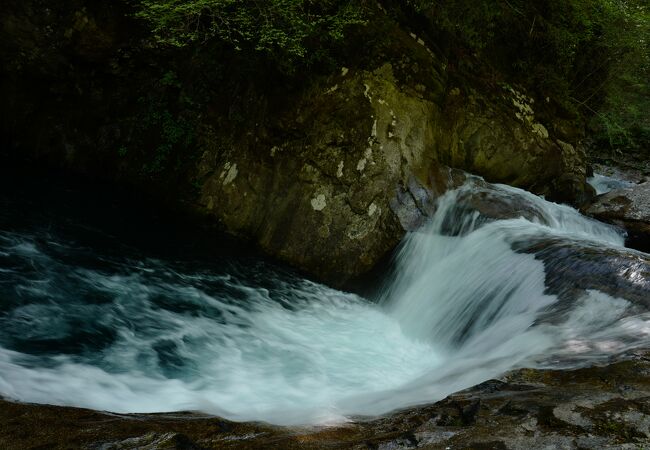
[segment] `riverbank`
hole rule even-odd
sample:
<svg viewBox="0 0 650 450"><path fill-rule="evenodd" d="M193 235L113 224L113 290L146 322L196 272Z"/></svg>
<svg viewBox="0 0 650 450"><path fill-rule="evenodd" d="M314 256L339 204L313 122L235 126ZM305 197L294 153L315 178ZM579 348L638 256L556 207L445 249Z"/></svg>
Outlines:
<svg viewBox="0 0 650 450"><path fill-rule="evenodd" d="M449 397L433 405L411 408L371 421L355 420L342 426L314 428L284 428L252 423L236 423L195 413L147 414L120 415L73 408L15 403L0 401L0 446L9 449L47 448L52 449L78 448L110 450L161 449L193 450L204 449L493 449L559 448L564 449L641 449L650 444L650 353L640 350L628 355L629 360L598 367L569 371L518 370Z"/></svg>

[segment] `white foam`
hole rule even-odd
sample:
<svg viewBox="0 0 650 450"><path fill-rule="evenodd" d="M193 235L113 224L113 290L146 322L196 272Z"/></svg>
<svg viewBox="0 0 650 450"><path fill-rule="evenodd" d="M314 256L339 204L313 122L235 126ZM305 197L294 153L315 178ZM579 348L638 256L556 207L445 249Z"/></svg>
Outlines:
<svg viewBox="0 0 650 450"><path fill-rule="evenodd" d="M622 180L596 173L594 173L593 177L588 178L588 183L596 190L596 194L598 195L606 193L616 189L621 189L628 188L634 186L634 183L624 180Z"/></svg>
<svg viewBox="0 0 650 450"><path fill-rule="evenodd" d="M554 204L514 188L496 186L501 196L515 196L537 210L536 221L519 218L485 223L477 220L477 214L459 213L454 209L463 190L478 189L471 180L468 185L443 197L429 226L405 238L397 260L397 274L386 289L379 304L308 281L277 275L269 286L259 284L253 271L234 267L229 273L195 273L159 260L134 261L128 273L106 273L67 265L40 252L29 237L12 237L10 254L30 260L38 276L21 280L15 293L32 298L0 318L0 336L31 341L72 338L81 330L91 346L55 355L28 354L0 347L0 393L22 401L71 405L120 412L157 412L195 409L237 420L261 420L279 424L331 423L359 414L376 415L410 405L434 401L517 367L554 364L561 357L564 365L575 365L649 341L650 318L643 314L630 314L630 303L590 290L578 303L561 314L554 311L558 298L546 293L544 264L532 254L514 252L510 244L542 236L589 242L615 249L622 247L622 238L615 229L583 217L572 208ZM445 236L443 224L452 220L462 232ZM81 297L90 292L104 300L90 304ZM541 320L550 313L554 320Z"/></svg>

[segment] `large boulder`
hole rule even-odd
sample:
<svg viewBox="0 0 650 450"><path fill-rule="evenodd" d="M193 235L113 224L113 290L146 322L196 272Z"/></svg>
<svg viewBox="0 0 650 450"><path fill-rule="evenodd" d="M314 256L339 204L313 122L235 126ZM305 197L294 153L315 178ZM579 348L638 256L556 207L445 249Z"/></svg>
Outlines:
<svg viewBox="0 0 650 450"><path fill-rule="evenodd" d="M0 113L10 119L0 124L0 134L7 142L0 150L28 160L33 167L46 162L76 173L131 184L206 215L230 232L258 243L266 252L337 286L367 271L394 248L407 230L427 219L421 203L426 190L433 192L430 202L449 184L443 165L483 175L487 181L512 184L558 200L580 202L587 193L585 156L576 137L563 132L540 112L545 103L490 76L469 76L447 64L445 53L379 11L372 25L363 29L346 52L335 71L305 74L299 81L244 70L249 61L223 49L201 48L186 52L156 48L144 38L146 32L134 21L125 1L100 6L86 0L55 2L41 15L38 1L10 1L0 22L0 92L6 95Z"/></svg>
<svg viewBox="0 0 650 450"><path fill-rule="evenodd" d="M254 238L266 251L334 284L340 284L369 270L400 241L406 230L416 228L427 216L423 202L431 204L437 195L458 184L444 169L445 165L462 168L484 176L491 181L513 184L556 198L578 198L585 190L584 154L571 145L552 138L544 126L535 122L525 96L505 89L495 97L480 96L473 90L462 91L441 77L434 83L445 91L430 93L401 84L392 65L387 63L373 71L341 69L340 73L304 92L288 110L281 111L270 132L260 133L254 144L247 140L224 152L221 145L204 153L199 166L199 178L203 180L199 209L215 216L231 231ZM437 60L425 52L431 65Z"/></svg>
<svg viewBox="0 0 650 450"><path fill-rule="evenodd" d="M650 253L650 182L646 182L628 188L613 190L596 198L593 203L584 208L585 213L597 219L617 225L625 229L628 233L626 245Z"/></svg>

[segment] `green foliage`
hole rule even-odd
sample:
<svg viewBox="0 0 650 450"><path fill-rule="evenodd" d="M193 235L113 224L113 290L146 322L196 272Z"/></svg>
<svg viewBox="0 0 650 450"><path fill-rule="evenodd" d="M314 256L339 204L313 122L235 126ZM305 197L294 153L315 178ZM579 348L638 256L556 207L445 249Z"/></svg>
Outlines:
<svg viewBox="0 0 650 450"><path fill-rule="evenodd" d="M565 112L593 118L591 127L596 130L598 140L605 142L613 148L637 148L650 146L650 91L648 84L650 77L650 7L646 0L532 0L404 0L411 7L428 18L440 30L465 47L458 59L458 64L466 63L466 54L503 57L502 68L545 96L553 95Z"/></svg>
<svg viewBox="0 0 650 450"><path fill-rule="evenodd" d="M364 23L364 11L357 2L341 0L140 0L137 16L149 22L157 42L179 47L196 42L202 43L213 39L227 43L237 50L261 52L272 56L278 63L283 62L289 66L299 60L306 60L331 43L342 40L347 27Z"/></svg>
<svg viewBox="0 0 650 450"><path fill-rule="evenodd" d="M610 64L608 75L602 83L601 89L604 93L603 101L596 112L591 123L596 139L601 146L616 151L635 151L644 150L650 157L650 7L639 1L627 3L626 13L619 25L619 30L611 30L612 39L615 39L617 52Z"/></svg>
<svg viewBox="0 0 650 450"><path fill-rule="evenodd" d="M129 145L123 145L117 150L121 157L133 156L141 160L142 173L152 176L159 174L180 164L178 157L185 155L191 150L195 142L195 106L181 90L181 84L175 72L168 71L148 90L147 94L138 99L138 113L129 119L131 131Z"/></svg>
<svg viewBox="0 0 650 450"><path fill-rule="evenodd" d="M147 105L147 112L141 125L146 130L160 130L160 138L157 146L153 154L153 158L143 166L145 172L151 174L162 172L167 167L173 148L188 149L194 140L194 129L190 120L183 116L174 114L154 102ZM149 100L142 99L145 103Z"/></svg>
<svg viewBox="0 0 650 450"><path fill-rule="evenodd" d="M615 40L616 36L607 36L607 28L615 28L620 32L620 22L628 9L625 0L478 0L471 2L464 0L405 0L411 5L432 19L437 27L447 32L476 52L486 49L500 47L509 51L509 63L513 66L529 70L538 65L552 65L564 75L571 70L585 45L619 45Z"/></svg>

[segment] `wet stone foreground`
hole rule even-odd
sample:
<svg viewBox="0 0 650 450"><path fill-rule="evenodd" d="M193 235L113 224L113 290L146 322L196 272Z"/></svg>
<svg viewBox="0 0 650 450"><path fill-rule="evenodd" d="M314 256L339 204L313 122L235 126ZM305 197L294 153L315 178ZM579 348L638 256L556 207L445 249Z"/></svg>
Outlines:
<svg viewBox="0 0 650 450"><path fill-rule="evenodd" d="M190 412L166 414L117 414L66 407L16 403L0 400L0 449L62 449L81 448L102 450L123 449L327 449L537 449L641 449L650 447L650 350L629 353L626 360L603 366L566 371L521 369L453 395L433 405L411 408L382 418L355 421L336 427L285 428L256 423L237 423Z"/></svg>

